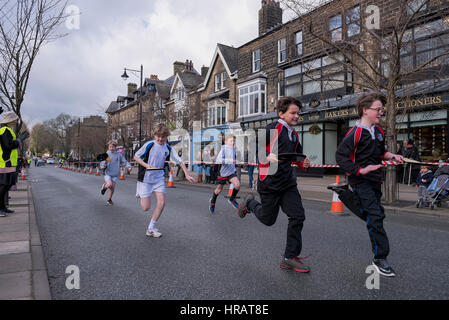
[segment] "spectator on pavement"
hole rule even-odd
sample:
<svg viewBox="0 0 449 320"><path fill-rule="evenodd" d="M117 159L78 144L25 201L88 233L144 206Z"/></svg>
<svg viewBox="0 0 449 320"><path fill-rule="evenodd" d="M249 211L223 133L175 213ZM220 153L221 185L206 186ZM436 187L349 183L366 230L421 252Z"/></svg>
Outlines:
<svg viewBox="0 0 449 320"><path fill-rule="evenodd" d="M1 154L0 161L0 217L4 217L8 214L15 212L6 207L7 196L9 189L17 182L17 176L16 167L18 163L18 150L21 146L21 142L19 138L17 138L12 128L15 127L18 117L14 112L11 111L4 113L0 121L0 150Z"/></svg>

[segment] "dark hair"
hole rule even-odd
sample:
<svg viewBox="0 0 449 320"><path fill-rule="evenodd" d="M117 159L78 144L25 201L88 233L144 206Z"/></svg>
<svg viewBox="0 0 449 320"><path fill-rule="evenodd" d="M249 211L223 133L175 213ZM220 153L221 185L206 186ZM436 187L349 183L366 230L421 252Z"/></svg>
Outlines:
<svg viewBox="0 0 449 320"><path fill-rule="evenodd" d="M277 112L281 112L283 113L287 112L288 109L291 104L298 106L300 110L302 107L302 106L301 102L293 97L289 96L286 97L284 97L279 100L278 100L276 108Z"/></svg>
<svg viewBox="0 0 449 320"><path fill-rule="evenodd" d="M369 92L365 92L358 96L358 97L355 104L358 112L358 114L361 118L363 115L363 109L367 109L371 107L371 105L376 101L380 101L384 106L387 102L386 98L382 93L375 91L367 91Z"/></svg>
<svg viewBox="0 0 449 320"><path fill-rule="evenodd" d="M414 140L412 139L408 139L407 143L410 145L414 145Z"/></svg>

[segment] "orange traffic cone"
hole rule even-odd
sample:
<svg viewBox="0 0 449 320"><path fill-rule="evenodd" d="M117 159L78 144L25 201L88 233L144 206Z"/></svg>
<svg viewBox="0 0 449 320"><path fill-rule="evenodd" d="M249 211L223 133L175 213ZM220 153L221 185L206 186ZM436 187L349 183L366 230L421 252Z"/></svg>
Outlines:
<svg viewBox="0 0 449 320"><path fill-rule="evenodd" d="M93 170L92 165L89 170L89 174L93 175L91 174L93 174Z"/></svg>
<svg viewBox="0 0 449 320"><path fill-rule="evenodd" d="M171 169L170 168L169 178L167 187L170 188L175 188L174 183L173 174Z"/></svg>
<svg viewBox="0 0 449 320"><path fill-rule="evenodd" d="M121 166L120 173L120 180L125 180L124 172L124 168L122 167Z"/></svg>
<svg viewBox="0 0 449 320"><path fill-rule="evenodd" d="M26 179L25 172L24 166L23 168L22 166L21 173L21 179L24 180Z"/></svg>
<svg viewBox="0 0 449 320"><path fill-rule="evenodd" d="M87 168L85 166L83 172L84 173L86 174L87 172Z"/></svg>
<svg viewBox="0 0 449 320"><path fill-rule="evenodd" d="M97 165L96 172L96 176L99 176L100 174L99 168Z"/></svg>
<svg viewBox="0 0 449 320"><path fill-rule="evenodd" d="M337 215L348 215L344 213L344 209L343 204L339 198L337 193L334 190L333 194L333 198L331 208L331 213ZM336 183L338 183L340 182L340 178L337 174L336 179Z"/></svg>

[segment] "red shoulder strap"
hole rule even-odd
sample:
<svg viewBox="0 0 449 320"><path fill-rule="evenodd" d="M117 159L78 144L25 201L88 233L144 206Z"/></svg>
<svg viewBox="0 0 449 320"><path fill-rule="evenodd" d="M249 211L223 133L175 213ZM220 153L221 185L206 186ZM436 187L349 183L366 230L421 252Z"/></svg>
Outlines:
<svg viewBox="0 0 449 320"><path fill-rule="evenodd" d="M354 135L354 146L352 154L351 153L350 158L354 163L355 161L355 157L357 149L358 143L359 143L362 132L363 129L361 127L357 127L357 128Z"/></svg>

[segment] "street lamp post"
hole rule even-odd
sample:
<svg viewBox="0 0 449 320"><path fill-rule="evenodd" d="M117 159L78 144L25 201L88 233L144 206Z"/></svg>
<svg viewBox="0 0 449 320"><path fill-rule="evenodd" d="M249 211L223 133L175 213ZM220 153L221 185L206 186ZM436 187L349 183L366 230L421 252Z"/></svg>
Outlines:
<svg viewBox="0 0 449 320"><path fill-rule="evenodd" d="M124 68L124 72L122 76L121 76L124 81L126 81L129 77L126 72L127 71L136 72L140 73L140 83L139 102L139 148L141 147L142 143L142 100L143 80L143 65L141 65L140 71L126 68Z"/></svg>

